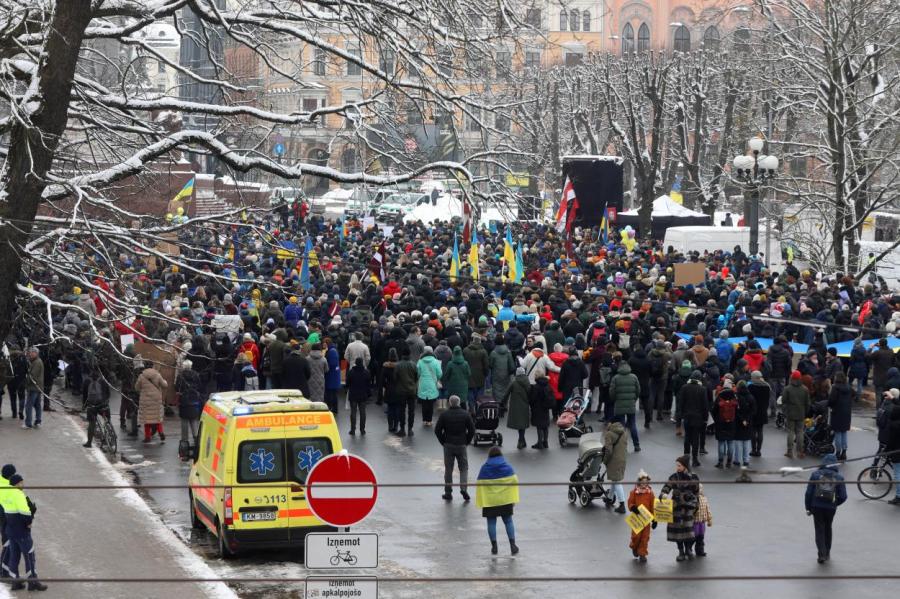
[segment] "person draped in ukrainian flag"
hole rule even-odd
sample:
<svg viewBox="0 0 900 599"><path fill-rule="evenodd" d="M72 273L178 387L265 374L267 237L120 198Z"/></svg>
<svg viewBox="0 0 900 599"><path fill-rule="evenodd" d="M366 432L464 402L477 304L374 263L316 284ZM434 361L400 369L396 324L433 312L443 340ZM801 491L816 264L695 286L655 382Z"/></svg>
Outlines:
<svg viewBox="0 0 900 599"><path fill-rule="evenodd" d="M512 555L518 554L519 550L515 541L515 530L513 520L513 506L519 502L519 494L518 479L512 467L505 459L500 448L496 446L489 450L488 458L479 471L476 492L476 506L482 508L482 515L487 519L487 529L491 544L491 553L496 555L498 551L496 526L498 517L502 519L504 524L509 541Z"/></svg>
<svg viewBox="0 0 900 599"><path fill-rule="evenodd" d="M516 270L516 256L510 227L507 225L506 235L504 243L504 260L508 269L507 280L509 281L516 282L520 279Z"/></svg>
<svg viewBox="0 0 900 599"><path fill-rule="evenodd" d="M449 274L449 279L451 283L455 283L459 275L461 266L456 234L454 237L454 242Z"/></svg>

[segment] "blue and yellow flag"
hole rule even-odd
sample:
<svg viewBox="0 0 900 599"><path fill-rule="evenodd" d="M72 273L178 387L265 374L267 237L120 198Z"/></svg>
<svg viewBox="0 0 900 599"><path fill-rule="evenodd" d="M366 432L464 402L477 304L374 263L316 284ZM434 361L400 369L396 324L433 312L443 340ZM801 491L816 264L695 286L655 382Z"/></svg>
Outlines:
<svg viewBox="0 0 900 599"><path fill-rule="evenodd" d="M516 258L515 262L516 266L516 278L514 282L519 283L523 280L524 276L524 265L522 253L521 243L517 245L516 252Z"/></svg>
<svg viewBox="0 0 900 599"><path fill-rule="evenodd" d="M311 257L314 253L313 250L313 246L310 239L307 237L300 273L300 282L304 291L308 291L311 286L310 275L310 265Z"/></svg>
<svg viewBox="0 0 900 599"><path fill-rule="evenodd" d="M451 283L457 282L456 281L460 271L460 259L459 255L457 239L456 235L454 235L454 241L453 252L451 260L450 269L450 276L449 278Z"/></svg>
<svg viewBox="0 0 900 599"><path fill-rule="evenodd" d="M470 270L472 278L477 282L479 279L479 241L476 231L473 235L472 243L469 251L468 260Z"/></svg>
<svg viewBox="0 0 900 599"><path fill-rule="evenodd" d="M516 259L510 227L507 225L506 236L504 246L504 259L508 267L507 279L511 281L517 281L518 277L516 271Z"/></svg>
<svg viewBox="0 0 900 599"><path fill-rule="evenodd" d="M172 201L178 201L186 197L189 197L193 194L195 178L192 177L191 179L187 181L180 191L176 194Z"/></svg>
<svg viewBox="0 0 900 599"><path fill-rule="evenodd" d="M603 245L608 244L609 236L609 215L608 208L605 208L601 222L600 229L600 238L602 241Z"/></svg>

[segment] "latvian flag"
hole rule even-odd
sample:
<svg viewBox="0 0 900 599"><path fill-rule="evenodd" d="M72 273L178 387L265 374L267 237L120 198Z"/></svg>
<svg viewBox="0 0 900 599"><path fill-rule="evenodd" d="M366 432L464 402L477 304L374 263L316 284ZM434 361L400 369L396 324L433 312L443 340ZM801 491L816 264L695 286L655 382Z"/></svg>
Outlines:
<svg viewBox="0 0 900 599"><path fill-rule="evenodd" d="M472 217L471 212L471 207L467 199L464 197L462 201L463 205L463 238L464 244L470 244L471 240L471 233L472 229L471 224Z"/></svg>
<svg viewBox="0 0 900 599"><path fill-rule="evenodd" d="M369 264L369 269L373 278L377 281L378 284L382 284L387 278L387 261L386 246L383 240L380 245L371 258Z"/></svg>
<svg viewBox="0 0 900 599"><path fill-rule="evenodd" d="M562 195L555 219L556 230L561 233L570 229L569 218L573 219L577 210L578 204L573 184L567 176L563 189Z"/></svg>

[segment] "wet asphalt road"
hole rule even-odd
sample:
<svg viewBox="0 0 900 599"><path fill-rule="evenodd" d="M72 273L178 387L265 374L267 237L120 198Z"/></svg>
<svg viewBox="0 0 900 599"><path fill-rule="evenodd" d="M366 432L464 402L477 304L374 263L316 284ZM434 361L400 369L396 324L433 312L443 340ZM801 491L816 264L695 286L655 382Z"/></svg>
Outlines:
<svg viewBox="0 0 900 599"><path fill-rule="evenodd" d="M665 542L664 525L655 531L650 544L649 564L635 563L628 548L629 530L623 517L596 504L586 508L568 504L565 486L523 488L514 519L521 553L512 559L500 525L500 556L491 557L483 518L473 502L465 505L457 494L451 504L441 500L441 488L382 488L375 511L357 530L380 533L380 566L375 574L384 577L554 577L554 582L381 583L380 597L450 599L490 597L599 597L750 598L765 593L772 597L852 596L856 599L886 596L897 588L895 581L819 580L820 575L898 574L896 536L900 528L900 509L861 497L854 484L847 487L850 498L837 514L831 563L817 565L812 522L803 509L804 485L706 485L714 523L707 533L707 559L677 564L675 544ZM302 598L302 584L280 582L280 578L306 576L301 552L267 552L226 561L215 558L212 536L190 529L187 490L156 489L143 493L164 524L170 527L222 577L259 577L268 581L232 586L244 597ZM441 449L431 430L417 424L414 437L401 439L388 434L380 406L369 405L368 436L348 436L348 414L342 400L339 421L345 448L371 462L382 482L442 482L443 467ZM145 484L184 484L190 468L177 458L178 418L167 418L167 443L146 444L120 435L119 449L136 481ZM549 451L515 450L515 433L502 426L505 453L522 481L566 481L575 467L577 448L560 448L552 429ZM662 481L671 473L682 443L669 423L655 423L651 431L640 430L642 453L629 453L626 479L633 480L641 468L650 473L654 481ZM850 437L850 457L870 454L876 445L871 409L856 412ZM769 425L761 458L753 459L753 468L773 471L787 464L784 454L785 434ZM677 581L581 582L568 580L578 576L685 576ZM703 480L734 481L738 472L713 469L714 455L708 455L697 472ZM487 455L487 448L469 449L470 475L473 479ZM812 576L809 580L734 581L730 576L783 576ZM842 468L846 478L853 481L867 462L852 462ZM691 581L690 576L722 576L724 581ZM113 420L117 423L117 398L113 398ZM757 480L780 480L779 476L758 476ZM529 445L537 439L534 431L528 430ZM710 436L707 448L716 448Z"/></svg>

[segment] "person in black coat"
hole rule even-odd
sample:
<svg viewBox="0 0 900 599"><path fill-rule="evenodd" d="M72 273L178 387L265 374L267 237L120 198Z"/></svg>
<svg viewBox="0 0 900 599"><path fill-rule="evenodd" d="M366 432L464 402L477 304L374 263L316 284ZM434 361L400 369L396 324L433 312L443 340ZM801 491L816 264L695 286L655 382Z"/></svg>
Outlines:
<svg viewBox="0 0 900 599"><path fill-rule="evenodd" d="M535 449L548 449L548 432L550 421L550 411L555 407L556 403L548 378L545 376L541 376L536 379L535 383L529 390L528 398L531 411L531 422L536 427L538 435L538 442L531 447Z"/></svg>
<svg viewBox="0 0 900 599"><path fill-rule="evenodd" d="M831 388L828 400L828 406L830 410L830 424L835 434L834 442L836 457L840 460L847 460L847 435L851 425L851 413L854 393L847 381L847 376L842 372L835 374L835 381Z"/></svg>
<svg viewBox="0 0 900 599"><path fill-rule="evenodd" d="M705 434L706 425L708 418L708 407L707 390L703 381L703 376L700 370L694 370L687 382L679 390L676 400L676 409L675 418L677 422L682 422L684 429L684 453L691 456L693 467L700 466L698 456L701 440Z"/></svg>
<svg viewBox="0 0 900 599"><path fill-rule="evenodd" d="M745 381L740 381L737 386L737 391L736 395L738 402L738 407L735 427L734 458L735 466L739 463L744 467L748 467L749 463L751 440L751 427L753 418L755 414L755 401Z"/></svg>
<svg viewBox="0 0 900 599"><path fill-rule="evenodd" d="M575 347L569 349L569 356L562 365L559 374L558 387L564 402L570 398L574 389L582 387L584 383L584 379L588 377L588 371L582 359L578 357Z"/></svg>
<svg viewBox="0 0 900 599"><path fill-rule="evenodd" d="M714 402L712 413L715 426L715 437L718 442L718 459L716 467L721 469L724 465L730 468L732 463L734 441L737 424L737 398L733 388L732 380L725 378L724 387L719 393Z"/></svg>
<svg viewBox="0 0 900 599"><path fill-rule="evenodd" d="M652 416L653 407L648 405L649 401L650 385L644 383L650 380L651 374L651 366L646 354L642 347L637 347L628 362L632 372L641 382L639 399L645 416L645 428L649 429Z"/></svg>
<svg viewBox="0 0 900 599"><path fill-rule="evenodd" d="M311 374L311 370L309 362L303 355L299 345L293 345L291 350L284 359L283 366L282 383L286 389L298 389L306 398L310 397L309 382L309 378Z"/></svg>
<svg viewBox="0 0 900 599"><path fill-rule="evenodd" d="M364 365L363 358L356 358L354 365L348 371L346 376L347 398L350 403L350 435L355 435L357 416L357 411L359 411L359 417L360 431L361 435L365 435L366 415L366 405L371 393L370 378L370 374Z"/></svg>
<svg viewBox="0 0 900 599"><path fill-rule="evenodd" d="M763 440L763 433L764 427L768 422L768 410L771 392L771 388L764 379L761 371L753 371L751 374L751 381L748 388L754 399L754 413L751 420L751 450L749 455L753 457L760 457Z"/></svg>
<svg viewBox="0 0 900 599"><path fill-rule="evenodd" d="M181 423L181 440L179 447L182 459L187 459L190 454L187 450L196 445L200 416L206 399L202 380L200 374L193 369L193 364L191 360L183 360L182 369L177 378L175 385L179 403L179 416Z"/></svg>

